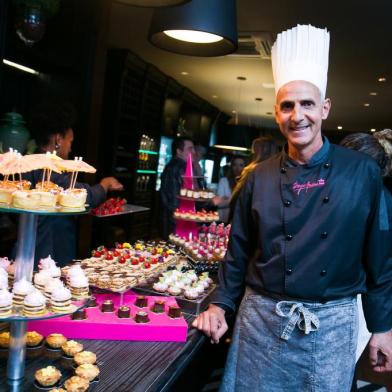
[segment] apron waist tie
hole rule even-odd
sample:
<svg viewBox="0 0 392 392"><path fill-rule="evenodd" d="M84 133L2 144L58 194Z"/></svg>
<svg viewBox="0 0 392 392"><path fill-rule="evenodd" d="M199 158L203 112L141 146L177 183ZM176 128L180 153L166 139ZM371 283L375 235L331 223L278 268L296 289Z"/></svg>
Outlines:
<svg viewBox="0 0 392 392"><path fill-rule="evenodd" d="M315 331L319 328L320 322L317 316L313 313L300 302L288 301L281 301L276 304L275 312L281 317L289 319L280 337L284 340L288 340L290 336L296 325L302 332L303 330L306 335L313 331Z"/></svg>

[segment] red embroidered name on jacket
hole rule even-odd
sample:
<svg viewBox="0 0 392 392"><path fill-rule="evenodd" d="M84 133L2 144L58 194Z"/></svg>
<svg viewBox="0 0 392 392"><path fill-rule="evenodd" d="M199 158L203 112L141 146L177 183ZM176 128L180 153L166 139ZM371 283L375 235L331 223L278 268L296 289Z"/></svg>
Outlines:
<svg viewBox="0 0 392 392"><path fill-rule="evenodd" d="M306 193L309 189L311 189L316 187L320 187L325 185L326 181L324 179L320 179L314 182L309 182L302 184L295 182L292 187L293 191L297 193L297 195L299 195L301 191L305 190Z"/></svg>

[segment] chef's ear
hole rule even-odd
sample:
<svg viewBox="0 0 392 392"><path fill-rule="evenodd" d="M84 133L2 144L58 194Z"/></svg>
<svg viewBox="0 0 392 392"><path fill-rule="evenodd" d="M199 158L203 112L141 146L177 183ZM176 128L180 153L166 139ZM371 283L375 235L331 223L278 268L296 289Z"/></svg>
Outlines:
<svg viewBox="0 0 392 392"><path fill-rule="evenodd" d="M329 112L331 108L331 102L330 98L326 98L323 103L322 112L322 120L326 120L328 118Z"/></svg>

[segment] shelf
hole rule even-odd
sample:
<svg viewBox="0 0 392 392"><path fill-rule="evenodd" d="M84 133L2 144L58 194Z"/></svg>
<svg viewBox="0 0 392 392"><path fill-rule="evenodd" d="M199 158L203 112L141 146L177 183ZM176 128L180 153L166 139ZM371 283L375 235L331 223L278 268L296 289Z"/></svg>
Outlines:
<svg viewBox="0 0 392 392"><path fill-rule="evenodd" d="M158 152L154 151L148 150L139 149L138 151L139 153L143 153L153 155L158 155Z"/></svg>
<svg viewBox="0 0 392 392"><path fill-rule="evenodd" d="M138 169L136 172L140 174L155 174L158 172L155 170L148 170Z"/></svg>
<svg viewBox="0 0 392 392"><path fill-rule="evenodd" d="M187 201L202 202L210 202L214 199L212 198L192 198L184 196L177 196L178 199Z"/></svg>
<svg viewBox="0 0 392 392"><path fill-rule="evenodd" d="M39 215L50 216L75 215L79 215L86 214L89 212L87 204L83 210L79 209L75 209L62 207L55 207L51 209L47 209L43 207L33 210L18 208L13 207L5 204L0 204L0 212L8 213L27 214Z"/></svg>
<svg viewBox="0 0 392 392"><path fill-rule="evenodd" d="M124 211L113 214L103 215L99 215L91 214L94 216L98 218L105 218L123 215L141 212L149 211L151 209L146 207L136 205L126 204L124 207L123 205Z"/></svg>
<svg viewBox="0 0 392 392"><path fill-rule="evenodd" d="M87 299L79 301L72 301L72 304L68 312L58 313L47 312L46 314L35 317L29 317L25 316L19 312L14 312L16 313L6 317L1 317L0 320L2 322L20 322L33 321L49 319L61 317L72 314L78 310L83 308L87 306L90 299L91 298L87 298Z"/></svg>
<svg viewBox="0 0 392 392"><path fill-rule="evenodd" d="M211 223L219 221L219 219L211 220L202 220L190 219L174 217L175 220L190 222L199 223Z"/></svg>

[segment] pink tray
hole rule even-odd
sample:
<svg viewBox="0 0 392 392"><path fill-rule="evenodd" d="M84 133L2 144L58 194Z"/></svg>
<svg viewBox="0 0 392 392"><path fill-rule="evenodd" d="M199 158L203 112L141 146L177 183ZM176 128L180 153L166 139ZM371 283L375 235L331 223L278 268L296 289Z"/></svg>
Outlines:
<svg viewBox="0 0 392 392"><path fill-rule="evenodd" d="M80 339L115 340L138 341L171 341L182 342L186 341L187 335L187 324L184 318L172 319L167 315L168 305L177 305L175 298L171 297L165 297L165 313L157 314L151 311L150 309L156 300L161 300L164 298L157 296L148 296L148 307L142 309L135 306L134 303L137 296L133 294L124 294L123 305L129 306L131 311L131 318L121 319L117 317L117 312L120 302L120 294L96 294L98 307L86 309L87 315L87 319L83 320L72 320L70 316L65 316L61 318L36 321L32 321L28 323L28 331L34 330L45 336L52 333L63 333L67 338ZM113 300L115 307L115 312L111 313L103 313L100 309L100 304L107 299ZM134 318L135 314L140 310L148 312L150 322L145 324L135 323Z"/></svg>

